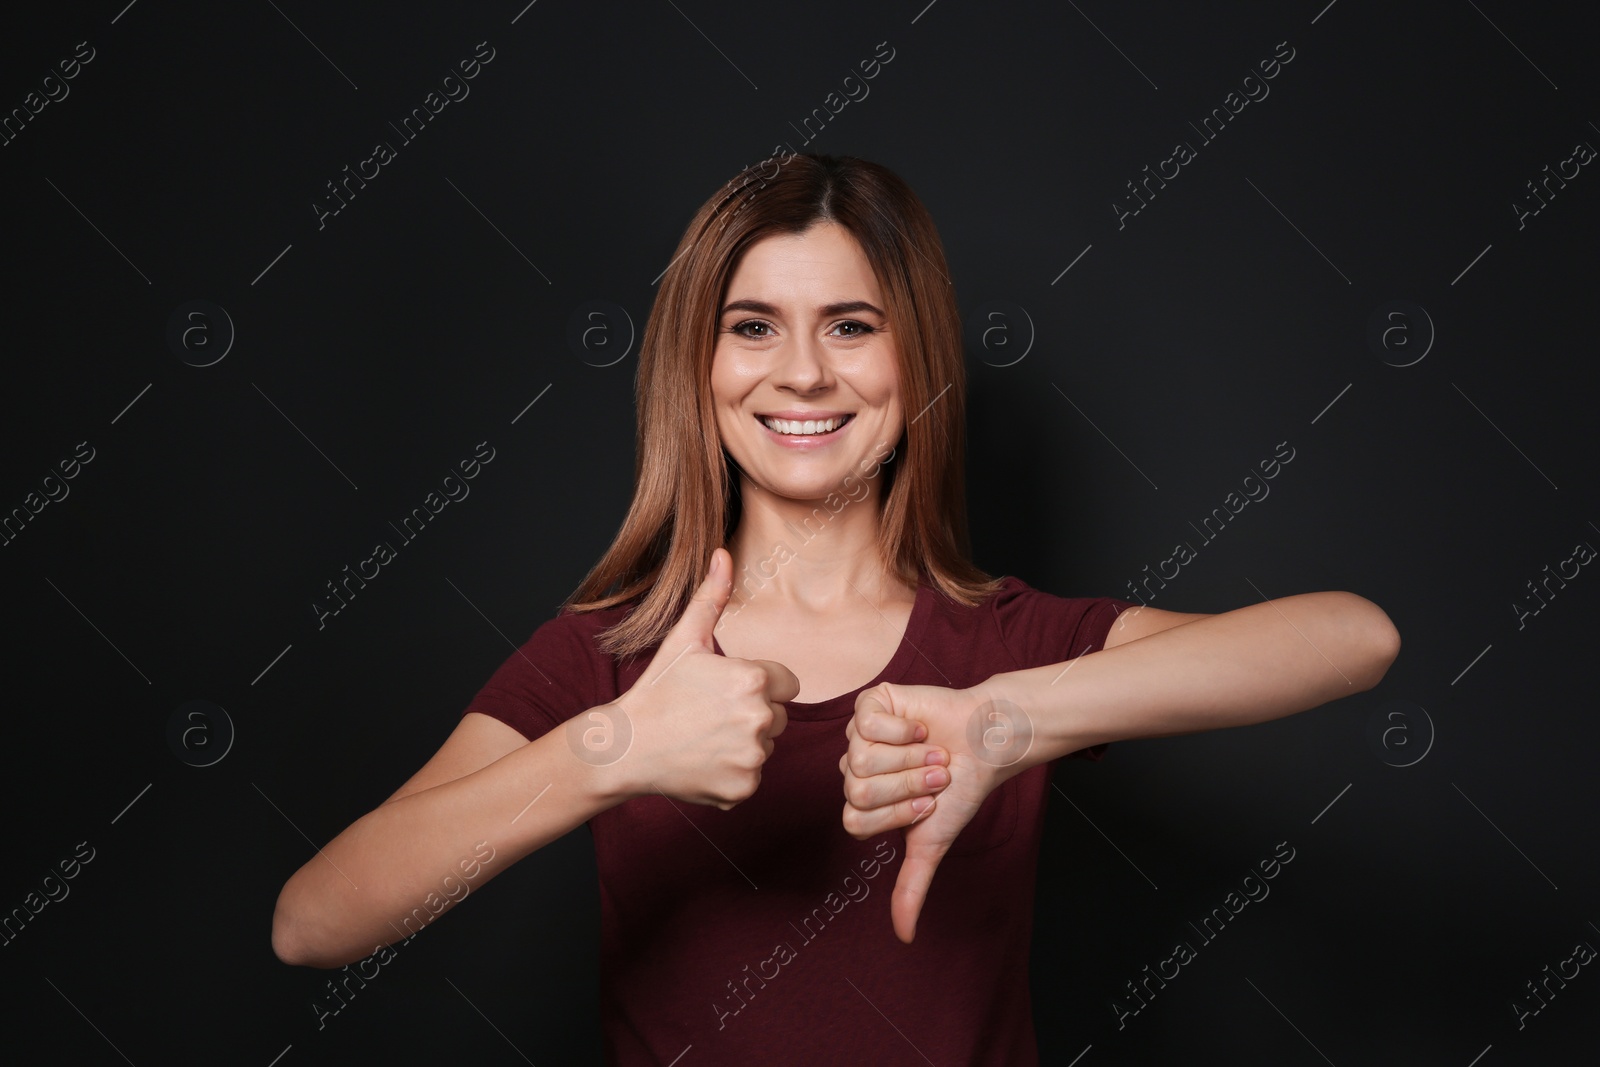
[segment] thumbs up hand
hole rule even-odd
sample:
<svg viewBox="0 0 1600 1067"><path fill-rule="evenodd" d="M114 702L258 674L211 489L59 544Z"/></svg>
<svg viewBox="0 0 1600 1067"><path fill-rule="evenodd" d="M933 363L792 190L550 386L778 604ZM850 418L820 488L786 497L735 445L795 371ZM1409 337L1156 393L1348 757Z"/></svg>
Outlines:
<svg viewBox="0 0 1600 1067"><path fill-rule="evenodd" d="M732 559L726 548L715 549L708 574L636 683L607 708L614 714L620 711L630 739L628 751L615 759L625 796L659 793L691 803L712 804L727 811L756 791L764 764L788 721L784 704L799 693L799 681L786 666L772 661L739 659L715 654L712 634L732 591Z"/></svg>
<svg viewBox="0 0 1600 1067"><path fill-rule="evenodd" d="M850 743L840 765L845 781L844 827L853 837L863 840L897 827L904 827L905 854L891 898L891 917L897 938L910 944L935 871L962 829L970 822L987 796L1013 773L1023 769L1020 762L1030 739L1011 733L1018 708L995 701L977 688L960 690L936 686L883 683L857 696L855 713L845 730Z"/></svg>

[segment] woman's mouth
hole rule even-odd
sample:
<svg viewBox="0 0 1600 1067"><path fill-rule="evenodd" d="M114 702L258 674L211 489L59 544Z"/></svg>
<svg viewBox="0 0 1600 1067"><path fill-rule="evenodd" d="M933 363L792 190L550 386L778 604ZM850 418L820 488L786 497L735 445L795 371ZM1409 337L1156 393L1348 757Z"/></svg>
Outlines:
<svg viewBox="0 0 1600 1067"><path fill-rule="evenodd" d="M854 421L854 413L845 413L822 419L786 419L763 415L755 415L756 420L763 428L766 438L780 447L793 451L805 452L828 448L837 439L841 439L849 425Z"/></svg>
<svg viewBox="0 0 1600 1067"><path fill-rule="evenodd" d="M821 420L804 420L782 419L765 416L757 416L758 420L775 433L785 436L800 437L826 436L835 432L854 418L852 413Z"/></svg>

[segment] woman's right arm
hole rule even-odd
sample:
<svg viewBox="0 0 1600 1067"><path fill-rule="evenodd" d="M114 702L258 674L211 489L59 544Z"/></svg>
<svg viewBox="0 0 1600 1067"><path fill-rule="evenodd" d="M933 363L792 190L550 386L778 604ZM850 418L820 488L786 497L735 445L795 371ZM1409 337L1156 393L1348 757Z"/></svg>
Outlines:
<svg viewBox="0 0 1600 1067"><path fill-rule="evenodd" d="M628 788L615 766L597 766L575 757L559 728L530 743L514 728L488 715L470 711L428 763L384 803L349 826L307 862L283 885L273 917L272 946L280 961L332 969L357 960L412 933L514 863L628 797ZM493 853L476 849L484 841Z"/></svg>
<svg viewBox="0 0 1600 1067"><path fill-rule="evenodd" d="M280 892L273 919L272 942L275 954L285 963L332 968L359 960L423 926L512 864L609 808L637 795L653 793L728 810L755 792L763 763L788 722L783 703L798 694L799 682L787 668L771 661L735 659L714 654L713 630L731 593L732 556L722 547L714 550L709 574L634 686L625 694L528 743L519 731L489 715L469 711L427 764L383 804L348 827L293 875ZM608 761L580 758L577 748L590 715L605 715L624 750ZM478 847L481 841L493 850L486 863Z"/></svg>

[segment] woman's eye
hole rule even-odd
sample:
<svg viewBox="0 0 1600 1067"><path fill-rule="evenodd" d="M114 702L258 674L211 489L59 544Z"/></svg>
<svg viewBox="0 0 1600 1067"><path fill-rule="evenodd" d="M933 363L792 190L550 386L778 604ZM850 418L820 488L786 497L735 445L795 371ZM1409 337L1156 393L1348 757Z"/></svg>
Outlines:
<svg viewBox="0 0 1600 1067"><path fill-rule="evenodd" d="M751 320L741 321L729 328L730 332L748 339L767 339L773 336L771 324L763 320ZM876 328L856 320L847 320L836 324L831 332L843 338L858 338L874 332Z"/></svg>

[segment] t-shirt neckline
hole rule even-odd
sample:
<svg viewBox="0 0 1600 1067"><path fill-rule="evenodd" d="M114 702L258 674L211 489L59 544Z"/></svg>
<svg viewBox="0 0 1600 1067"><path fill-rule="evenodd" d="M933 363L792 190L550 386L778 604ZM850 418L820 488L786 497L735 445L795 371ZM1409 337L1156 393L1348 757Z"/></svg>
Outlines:
<svg viewBox="0 0 1600 1067"><path fill-rule="evenodd" d="M860 687L822 701L812 702L789 701L784 704L789 719L816 720L846 717L854 713L855 698L863 691L885 682L893 683L904 677L913 659L921 654L919 650L928 619L932 612L934 591L926 582L919 581L911 614L900 642L893 655L877 675ZM719 655L725 654L713 634L714 651Z"/></svg>

